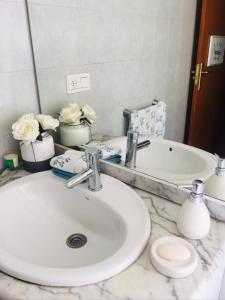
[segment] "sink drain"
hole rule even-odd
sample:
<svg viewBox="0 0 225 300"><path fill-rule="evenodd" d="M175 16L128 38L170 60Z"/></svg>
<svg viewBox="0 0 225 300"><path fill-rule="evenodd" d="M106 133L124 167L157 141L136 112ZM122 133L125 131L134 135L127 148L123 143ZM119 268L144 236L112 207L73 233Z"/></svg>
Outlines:
<svg viewBox="0 0 225 300"><path fill-rule="evenodd" d="M85 235L77 233L78 234L73 234L68 237L66 241L67 246L71 248L80 248L84 246L87 242L87 237Z"/></svg>

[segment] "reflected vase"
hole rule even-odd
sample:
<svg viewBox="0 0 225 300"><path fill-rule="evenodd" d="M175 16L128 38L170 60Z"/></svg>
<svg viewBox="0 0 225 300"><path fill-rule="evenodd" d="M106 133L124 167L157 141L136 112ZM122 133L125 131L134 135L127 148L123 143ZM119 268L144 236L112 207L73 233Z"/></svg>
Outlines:
<svg viewBox="0 0 225 300"><path fill-rule="evenodd" d="M86 124L77 124L77 125L61 123L60 126L60 141L62 145L70 147L74 147L83 145L89 143L91 139L91 134L90 127Z"/></svg>

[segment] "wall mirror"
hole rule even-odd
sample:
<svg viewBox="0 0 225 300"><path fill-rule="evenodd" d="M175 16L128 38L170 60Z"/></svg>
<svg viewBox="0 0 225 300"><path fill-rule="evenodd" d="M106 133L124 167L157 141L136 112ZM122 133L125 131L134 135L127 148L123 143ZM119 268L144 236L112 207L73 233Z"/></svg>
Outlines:
<svg viewBox="0 0 225 300"><path fill-rule="evenodd" d="M201 171L209 168L213 174L216 164L216 159L214 155L197 149L188 149L182 144L184 140L186 118L188 110L188 97L195 25L197 0L163 0L159 1L131 0L94 0L27 0L36 73L41 109L42 113L53 114L58 113L65 103L75 102L81 105L87 103L92 106L99 116L92 129L94 133L111 136L124 136L124 120L123 113L124 109L137 109L151 105L152 101L156 99L166 103L166 118L165 135L162 141L154 140L149 148L138 154L138 164L136 171L151 175L178 185L188 183L200 176L204 177ZM88 73L90 77L90 89L82 92L68 93L67 86L67 75L77 74ZM160 162L161 169L157 168Z"/></svg>

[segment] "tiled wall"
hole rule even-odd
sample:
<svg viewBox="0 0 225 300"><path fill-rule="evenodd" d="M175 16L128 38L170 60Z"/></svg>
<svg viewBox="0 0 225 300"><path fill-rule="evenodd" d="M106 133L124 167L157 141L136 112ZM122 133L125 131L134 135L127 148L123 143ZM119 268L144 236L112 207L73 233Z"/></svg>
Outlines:
<svg viewBox="0 0 225 300"><path fill-rule="evenodd" d="M34 77L33 60L32 62L31 46L28 28L27 12L26 11L25 0L17 0L13 1L1 0L0 3L0 169L3 165L2 158L4 154L11 152L16 151L18 143L13 140L11 133L11 125L15 119L25 112L38 112L38 103L36 87Z"/></svg>
<svg viewBox="0 0 225 300"><path fill-rule="evenodd" d="M166 137L179 141L183 139L192 47L196 0L28 0L37 70L41 104L42 110L47 113L57 112L64 103L72 100L81 103L88 103L94 107L98 114L97 130L106 134L118 135L123 134L123 120L122 113L124 108L137 108L152 102L155 98L165 101L167 105L167 124ZM91 90L86 92L68 95L66 91L66 74L89 72L91 77Z"/></svg>

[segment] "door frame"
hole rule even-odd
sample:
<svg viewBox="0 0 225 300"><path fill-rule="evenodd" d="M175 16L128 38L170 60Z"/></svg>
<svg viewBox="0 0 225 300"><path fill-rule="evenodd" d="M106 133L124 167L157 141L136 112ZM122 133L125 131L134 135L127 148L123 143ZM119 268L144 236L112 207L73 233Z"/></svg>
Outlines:
<svg viewBox="0 0 225 300"><path fill-rule="evenodd" d="M183 143L188 145L189 128L191 116L192 102L194 86L194 80L192 80L192 75L191 71L195 69L197 61L197 55L198 45L200 33L201 16L202 6L202 1L204 0L197 0L196 10L196 14L194 32L194 36L192 54L191 65L190 74L189 87L188 94L187 107L185 124L184 137Z"/></svg>

